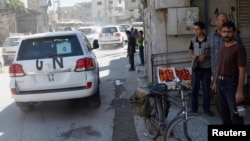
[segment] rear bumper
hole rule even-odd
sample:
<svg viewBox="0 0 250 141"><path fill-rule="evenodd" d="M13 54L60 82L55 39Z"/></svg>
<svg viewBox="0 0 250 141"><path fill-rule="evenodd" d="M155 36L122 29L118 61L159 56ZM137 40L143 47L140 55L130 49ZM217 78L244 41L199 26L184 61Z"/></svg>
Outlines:
<svg viewBox="0 0 250 141"><path fill-rule="evenodd" d="M46 93L43 93L39 94L35 93L23 94L13 95L13 99L14 98L16 102L30 102L47 101L62 100L78 98L88 97L92 95L96 92L96 89L92 88L93 89L74 90L70 91Z"/></svg>
<svg viewBox="0 0 250 141"><path fill-rule="evenodd" d="M30 91L21 90L19 91L15 84L15 81L10 81L10 88L15 88L16 88L17 93L18 94L12 94L13 97L16 102L32 102L47 101L62 100L71 99L88 97L95 94L97 91L99 86L97 79L96 77L96 79L88 80L88 82L92 82L92 87L87 89L86 86L81 86L65 88L48 89L36 90L28 90Z"/></svg>
<svg viewBox="0 0 250 141"><path fill-rule="evenodd" d="M122 41L118 40L120 41L99 41L100 46L101 45L105 45L116 44L122 44Z"/></svg>

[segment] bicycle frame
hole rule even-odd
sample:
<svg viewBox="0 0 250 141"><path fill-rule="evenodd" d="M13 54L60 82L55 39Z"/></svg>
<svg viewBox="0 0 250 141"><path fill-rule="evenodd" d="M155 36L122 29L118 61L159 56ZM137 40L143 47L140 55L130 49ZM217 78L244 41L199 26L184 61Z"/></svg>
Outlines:
<svg viewBox="0 0 250 141"><path fill-rule="evenodd" d="M164 137L164 139L168 139L172 130L177 124L181 123L182 132L183 138L185 138L189 141L193 140L191 138L193 135L188 132L189 128L189 121L196 120L203 123L207 125L209 123L208 122L197 115L193 115L188 113L188 100L189 96L188 91L191 90L186 87L186 86L181 84L180 81L176 81L176 87L177 89L173 91L178 91L178 97L171 95L169 90L166 91L161 87L160 86L149 93L152 98L153 103L150 104L153 106L152 115L153 116L147 117L148 121L153 121L154 123L147 122L146 125L149 125L145 128L149 129L153 126L155 130L154 131L156 132L151 132L152 134L150 135L155 135L152 137L157 137L156 133L159 134L159 131ZM180 110L177 114L174 118L174 119L170 121L167 125L166 118L168 115L168 110L167 112L164 110L169 109L168 103L170 102L182 108Z"/></svg>
<svg viewBox="0 0 250 141"><path fill-rule="evenodd" d="M181 98L177 98L173 96L170 95L169 97L179 102L181 102L181 104L176 104L176 102L174 102L170 100L171 103L173 103L182 108L181 109L179 112L178 112L176 117L172 120L168 126L166 132L168 137L169 135L169 134L172 130L174 126L180 122L182 122L183 134L188 141L190 141L192 140L190 134L188 132L188 123L190 119L195 119L202 122L203 123L208 124L208 122L197 115L193 114L189 115L187 111L188 111L188 102L189 94L187 93L189 90L186 86L181 84L182 83L176 83L177 85L177 87L180 93ZM166 136L163 137L166 138Z"/></svg>
<svg viewBox="0 0 250 141"><path fill-rule="evenodd" d="M161 113L157 113L162 115L161 116L162 118L157 120L159 120L159 125L161 128L164 124L165 126L165 118L167 115L167 113L165 113L165 109L166 109L168 108L166 104L167 97L166 94L158 94L154 93L150 94L150 97L153 97L154 101L153 107L156 107L156 104L159 103L161 104L157 106L161 106L162 110L161 109Z"/></svg>
<svg viewBox="0 0 250 141"><path fill-rule="evenodd" d="M155 138L159 133L163 135L163 134L165 130L166 121L165 121L169 111L168 111L170 106L169 105L170 102L168 101L167 90L167 86L165 87L161 84L151 89L149 96L149 102L152 108L151 114L147 117L145 117L145 121L146 127L150 137L153 138Z"/></svg>

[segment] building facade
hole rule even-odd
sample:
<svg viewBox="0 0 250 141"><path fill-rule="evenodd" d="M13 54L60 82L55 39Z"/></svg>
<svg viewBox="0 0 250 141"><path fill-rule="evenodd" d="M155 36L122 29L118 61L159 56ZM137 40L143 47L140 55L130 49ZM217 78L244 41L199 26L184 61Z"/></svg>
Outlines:
<svg viewBox="0 0 250 141"><path fill-rule="evenodd" d="M76 3L74 6L68 7L58 7L58 11L57 11L59 16L58 17L58 21L67 21L74 20L84 22L93 22L92 19L92 2L84 2L80 3Z"/></svg>
<svg viewBox="0 0 250 141"><path fill-rule="evenodd" d="M215 21L216 16L219 12L223 12L227 14L230 20L236 24L240 36L247 51L247 75L248 89L250 89L250 33L250 15L249 17L250 9L250 0L221 0L219 5L217 0L180 0L176 1L168 0L141 0L143 7L144 16L143 20L144 24L145 40L145 49L146 73L148 81L153 82L157 82L157 74L156 67L174 67L179 68L190 67L191 60L188 55L190 40L194 35L192 32L192 25L194 21L199 20L204 21L206 25L206 33L210 34L216 30ZM248 96L250 99L250 95L248 91Z"/></svg>
<svg viewBox="0 0 250 141"><path fill-rule="evenodd" d="M4 39L10 35L12 33L34 33L43 32L47 31L48 24L47 11L48 5L47 0L20 0L22 3L24 7L19 7L15 9L11 7L11 5L8 1L4 0L0 0L0 42L2 43Z"/></svg>
<svg viewBox="0 0 250 141"><path fill-rule="evenodd" d="M92 0L92 4L93 6L92 10L93 16L93 20L96 25L116 24L118 23L117 19L123 12L125 8L125 5L124 0Z"/></svg>

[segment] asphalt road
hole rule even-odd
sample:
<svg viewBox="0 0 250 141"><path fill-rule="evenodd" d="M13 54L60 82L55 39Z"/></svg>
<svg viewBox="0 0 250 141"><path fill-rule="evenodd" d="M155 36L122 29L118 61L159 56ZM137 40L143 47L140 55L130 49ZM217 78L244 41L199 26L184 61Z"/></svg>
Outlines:
<svg viewBox="0 0 250 141"><path fill-rule="evenodd" d="M8 85L9 81L8 70L8 66L5 66L3 73L0 73L0 141L79 141L141 141L152 141L145 136L144 135L144 128L142 119L134 114L132 109L128 100L135 90L138 84L138 79L135 71L133 72L128 71L129 65L125 47L121 48L111 47L113 48L98 49L96 52L99 62L100 69L101 83L100 87L102 100L101 107L97 109L93 108L86 104L85 100L75 101L70 100L60 101L41 102L36 105L34 110L28 113L22 113L16 106L9 89ZM115 84L116 80L120 80L124 84L118 86Z"/></svg>

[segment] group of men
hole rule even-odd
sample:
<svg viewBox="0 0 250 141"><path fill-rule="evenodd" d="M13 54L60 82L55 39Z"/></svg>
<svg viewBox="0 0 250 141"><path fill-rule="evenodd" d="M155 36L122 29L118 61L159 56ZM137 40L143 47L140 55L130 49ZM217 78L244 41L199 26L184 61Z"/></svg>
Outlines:
<svg viewBox="0 0 250 141"><path fill-rule="evenodd" d="M217 28L215 32L214 32L208 36L205 33L205 24L201 21L195 22L193 26L195 37L191 39L191 42L189 48L189 57L195 60L199 63L199 69L195 71L192 71L192 99L191 112L198 113L198 95L201 83L203 93L203 107L204 113L210 116L214 116L214 113L210 109L210 90L212 90L212 93L217 95L218 101L218 110L221 120L223 124L244 124L244 118L237 113L236 107L244 102L244 96L243 91L246 68L246 51L239 37L234 23L228 20L227 14L223 13L219 13L216 18L216 24Z"/></svg>
<svg viewBox="0 0 250 141"><path fill-rule="evenodd" d="M127 52L128 56L130 65L130 67L129 71L133 71L135 70L134 59L134 55L136 48L137 45L139 49L139 53L141 64L139 65L144 65L144 48L143 41L144 43L143 31L141 31L137 32L137 30L133 28L131 28L131 31L127 30L126 33L128 39L127 43L128 41L128 45Z"/></svg>

